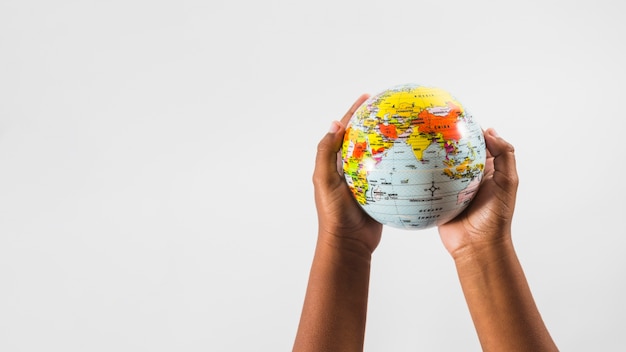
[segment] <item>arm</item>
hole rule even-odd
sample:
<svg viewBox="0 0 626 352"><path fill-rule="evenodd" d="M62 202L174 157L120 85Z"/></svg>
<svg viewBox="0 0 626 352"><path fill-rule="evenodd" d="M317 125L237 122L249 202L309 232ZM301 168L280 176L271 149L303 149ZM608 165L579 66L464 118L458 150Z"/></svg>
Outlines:
<svg viewBox="0 0 626 352"><path fill-rule="evenodd" d="M558 351L539 313L512 244L509 240L478 252L467 253L455 259L460 281L478 336L484 351Z"/></svg>
<svg viewBox="0 0 626 352"><path fill-rule="evenodd" d="M315 200L318 217L318 236L300 321L294 345L293 351L361 351L363 347L367 305L371 255L381 239L382 226L366 215L354 200L344 179L337 169L337 154L340 149L347 122L357 108L368 97L364 95L358 99L340 122L333 122L329 131L319 143L313 180L315 191Z"/></svg>
<svg viewBox="0 0 626 352"><path fill-rule="evenodd" d="M349 244L343 245L339 241L325 240L326 235L320 234L312 265L300 322L293 351L362 351L363 345L366 318L371 255L361 247Z"/></svg>
<svg viewBox="0 0 626 352"><path fill-rule="evenodd" d="M481 344L484 351L558 351L547 329L536 306L511 239L511 227L518 182L513 146L501 138L492 130L486 130L485 135L488 151L488 157L484 178L478 193L469 208L454 220L439 227L440 235L445 246L454 259L462 289Z"/></svg>

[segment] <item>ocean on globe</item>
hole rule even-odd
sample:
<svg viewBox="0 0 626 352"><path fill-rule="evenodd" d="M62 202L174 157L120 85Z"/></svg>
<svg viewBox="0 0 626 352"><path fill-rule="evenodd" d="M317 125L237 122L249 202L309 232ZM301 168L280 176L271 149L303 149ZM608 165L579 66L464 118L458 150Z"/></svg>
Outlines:
<svg viewBox="0 0 626 352"><path fill-rule="evenodd" d="M345 179L356 200L371 217L382 224L398 228L419 230L441 225L454 218L466 208L477 193L484 171L486 156L486 147L482 129L463 105L444 89L413 84L405 84L390 88L370 97L355 112L348 123L344 137L341 154Z"/></svg>

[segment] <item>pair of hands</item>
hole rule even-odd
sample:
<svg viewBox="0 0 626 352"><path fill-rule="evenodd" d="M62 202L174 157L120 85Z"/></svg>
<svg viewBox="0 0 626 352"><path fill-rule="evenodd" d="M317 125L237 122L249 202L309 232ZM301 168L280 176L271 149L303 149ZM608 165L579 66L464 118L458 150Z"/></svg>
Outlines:
<svg viewBox="0 0 626 352"><path fill-rule="evenodd" d="M487 159L483 179L477 194L469 206L459 216L438 228L443 245L454 258L486 248L505 240L509 240L518 182L513 146L497 135L493 129L489 129L484 132L487 148ZM355 111L369 96L365 94L358 98L340 121L334 121L328 132L318 144L315 168L313 179L315 190L315 199L319 223L319 236L326 236L329 240L345 242L362 247L371 254L380 243L382 232L382 225L367 215L354 200L342 174L338 171L340 159L338 157L347 123Z"/></svg>
<svg viewBox="0 0 626 352"><path fill-rule="evenodd" d="M438 227L442 243L454 260L462 289L483 351L558 351L539 313L511 240L511 228L518 184L514 148L491 129L484 132L487 149L485 171L478 192L468 207L454 219ZM363 348L371 256L381 240L382 225L367 215L354 199L342 173L338 156L347 123L357 108L369 97L362 94L339 122L333 122L328 133L319 141L313 179L315 190L315 200L318 216L318 242L313 260L302 314L293 351L361 351Z"/></svg>

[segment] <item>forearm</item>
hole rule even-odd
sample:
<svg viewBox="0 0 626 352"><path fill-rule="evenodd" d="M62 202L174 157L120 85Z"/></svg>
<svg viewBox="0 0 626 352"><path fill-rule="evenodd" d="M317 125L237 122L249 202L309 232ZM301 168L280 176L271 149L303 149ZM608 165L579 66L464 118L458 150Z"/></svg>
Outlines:
<svg viewBox="0 0 626 352"><path fill-rule="evenodd" d="M320 236L316 248L311 270L300 322L293 351L362 351L365 327L370 269L371 254L358 244L354 245Z"/></svg>
<svg viewBox="0 0 626 352"><path fill-rule="evenodd" d="M469 251L455 258L455 262L462 287L474 324L484 351L554 351L558 350L543 322L510 239L508 239L495 246L481 250Z"/></svg>

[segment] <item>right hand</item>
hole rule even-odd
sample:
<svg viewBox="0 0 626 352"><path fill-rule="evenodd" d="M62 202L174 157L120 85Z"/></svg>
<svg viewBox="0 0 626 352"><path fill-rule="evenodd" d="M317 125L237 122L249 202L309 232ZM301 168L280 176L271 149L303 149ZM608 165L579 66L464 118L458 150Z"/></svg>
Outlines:
<svg viewBox="0 0 626 352"><path fill-rule="evenodd" d="M510 241L512 220L514 211L517 189L519 183L513 146L497 135L493 129L487 129L484 134L487 147L487 157L484 175L477 194L468 207L454 219L438 227L441 239L446 249L454 258L506 241Z"/></svg>

